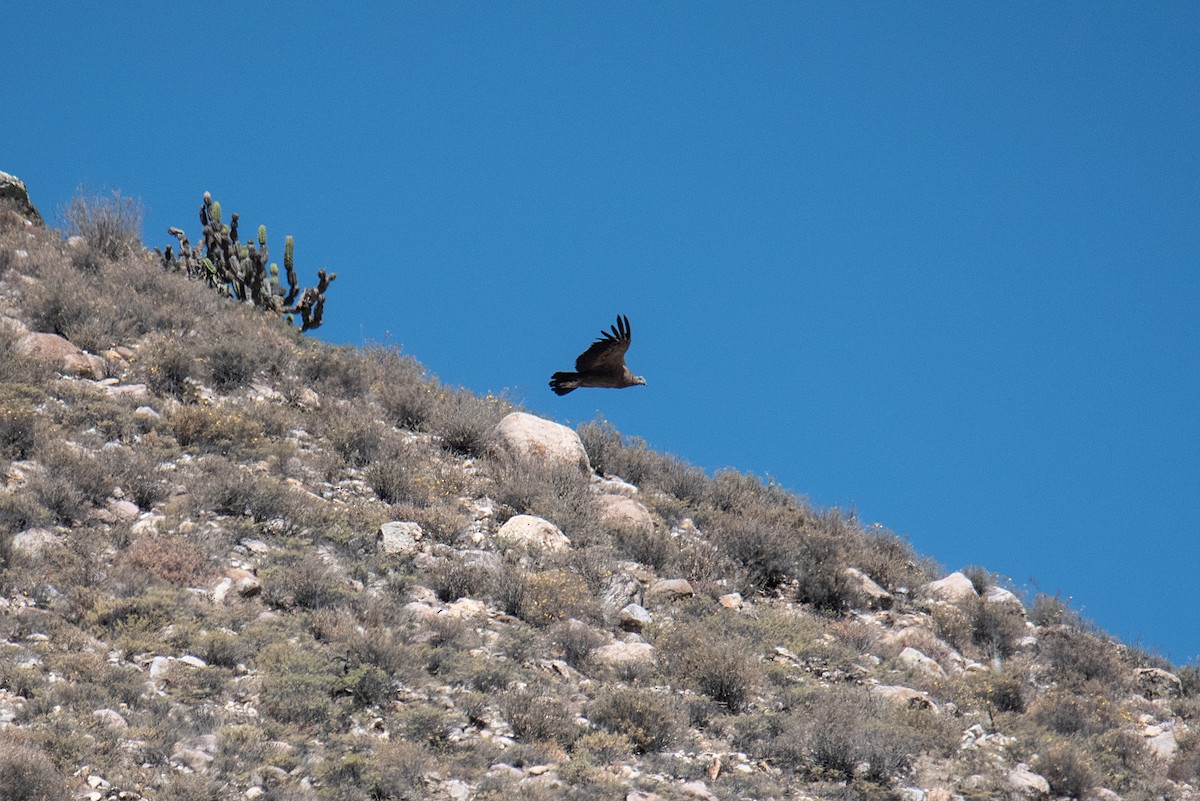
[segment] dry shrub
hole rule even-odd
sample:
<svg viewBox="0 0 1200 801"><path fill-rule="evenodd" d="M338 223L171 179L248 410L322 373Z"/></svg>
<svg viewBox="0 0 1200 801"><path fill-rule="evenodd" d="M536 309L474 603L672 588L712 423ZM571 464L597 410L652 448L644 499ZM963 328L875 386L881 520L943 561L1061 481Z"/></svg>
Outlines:
<svg viewBox="0 0 1200 801"><path fill-rule="evenodd" d="M196 544L186 537L178 534L143 536L136 540L121 553L120 562L123 569L144 571L178 587L196 587L207 577L211 575L211 563L207 556Z"/></svg>
<svg viewBox="0 0 1200 801"><path fill-rule="evenodd" d="M347 591L344 582L334 569L319 554L306 553L297 557L285 557L281 564L266 568L261 574L264 587L264 597L267 602L279 608L298 608L316 610L343 605L347 597Z"/></svg>
<svg viewBox="0 0 1200 801"><path fill-rule="evenodd" d="M1035 770L1045 777L1055 795L1081 799L1099 782L1099 776L1095 767L1082 748L1069 741L1054 741L1042 749L1034 766Z"/></svg>
<svg viewBox="0 0 1200 801"><path fill-rule="evenodd" d="M660 660L667 672L732 711L741 711L751 700L764 678L764 670L754 643L724 626L722 617L718 615L704 620L677 625L655 640Z"/></svg>
<svg viewBox="0 0 1200 801"><path fill-rule="evenodd" d="M848 686L814 689L805 696L791 713L769 748L783 767L810 774L813 778L850 779L860 776L874 782L887 782L903 772L924 747L921 739L905 722L900 712L886 702L874 697L864 688Z"/></svg>
<svg viewBox="0 0 1200 801"><path fill-rule="evenodd" d="M493 581L493 572L486 566L478 563L468 562L460 558L447 558L438 561L428 572L426 580L439 599L448 603L464 597L487 597Z"/></svg>
<svg viewBox="0 0 1200 801"><path fill-rule="evenodd" d="M5 801L60 801L68 796L65 779L63 775L44 752L11 736L0 737L0 783Z"/></svg>
<svg viewBox="0 0 1200 801"><path fill-rule="evenodd" d="M527 622L537 626L545 626L572 618L584 620L598 620L601 614L599 603L592 594L585 580L577 574L563 570L550 570L529 575L526 581L517 614Z"/></svg>
<svg viewBox="0 0 1200 801"><path fill-rule="evenodd" d="M581 621L572 619L553 624L547 631L547 637L553 648L567 663L577 668L585 666L593 650L605 644L607 638L602 634Z"/></svg>
<svg viewBox="0 0 1200 801"><path fill-rule="evenodd" d="M35 446L35 424L37 417L34 411L25 402L0 402L0 458L23 460L31 455Z"/></svg>
<svg viewBox="0 0 1200 801"><path fill-rule="evenodd" d="M494 441L496 426L504 416L513 410L513 405L505 398L491 394L481 397L473 394L464 388L453 391L444 391L439 394L427 420L427 427L441 438L443 446L453 453L468 456L480 456L487 452Z"/></svg>
<svg viewBox="0 0 1200 801"><path fill-rule="evenodd" d="M591 490L589 477L574 465L534 458L512 457L505 455L490 459L491 497L518 514L528 514L544 518L555 524L579 547L602 543L606 538L599 522L599 507L595 496Z"/></svg>
<svg viewBox="0 0 1200 801"><path fill-rule="evenodd" d="M188 379L195 377L199 364L199 357L191 346L177 337L156 334L149 337L139 350L137 364L142 378L155 394L167 395L181 399L187 399L194 395L194 388Z"/></svg>
<svg viewBox="0 0 1200 801"><path fill-rule="evenodd" d="M1067 626L1056 626L1044 631L1039 640L1039 653L1051 666L1055 678L1071 686L1078 686L1088 683L1100 684L1113 692L1122 691L1128 684L1129 672L1121 661L1117 646L1105 637Z"/></svg>
<svg viewBox="0 0 1200 801"><path fill-rule="evenodd" d="M250 420L229 408L199 405L185 405L177 408L168 421L169 428L181 446L207 453L225 453L242 450L257 444L260 429Z"/></svg>
<svg viewBox="0 0 1200 801"><path fill-rule="evenodd" d="M260 656L258 662L263 674L259 708L266 717L282 723L313 727L326 723L333 712L332 694L336 691L341 673L340 665L319 649L285 642L269 646Z"/></svg>
<svg viewBox="0 0 1200 801"><path fill-rule="evenodd" d="M499 703L501 711L517 738L526 742L556 742L561 745L567 745L580 735L579 727L561 699L545 692L536 692L530 689L507 691L500 696Z"/></svg>
<svg viewBox="0 0 1200 801"><path fill-rule="evenodd" d="M365 349L365 356L371 361L375 377L372 392L382 408L388 421L395 426L415 431L421 429L430 418L437 403L439 389L435 383L427 378L425 369L411 356L401 355L398 348L376 345Z"/></svg>
<svg viewBox="0 0 1200 801"><path fill-rule="evenodd" d="M587 718L610 733L624 737L638 753L649 753L680 745L684 739L683 732L687 729L685 713L675 696L647 689L615 688L604 692L588 707Z"/></svg>
<svg viewBox="0 0 1200 801"><path fill-rule="evenodd" d="M345 464L352 467L362 467L375 461L379 456L386 429L375 417L370 409L347 404L342 406L336 406L327 411L321 425L320 432L330 446L342 459Z"/></svg>
<svg viewBox="0 0 1200 801"><path fill-rule="evenodd" d="M141 243L141 229L144 213L141 203L133 198L122 196L119 190L112 190L111 196L91 193L81 187L67 204L62 213L68 232L82 237L88 246L107 259L114 260L134 255L143 250Z"/></svg>

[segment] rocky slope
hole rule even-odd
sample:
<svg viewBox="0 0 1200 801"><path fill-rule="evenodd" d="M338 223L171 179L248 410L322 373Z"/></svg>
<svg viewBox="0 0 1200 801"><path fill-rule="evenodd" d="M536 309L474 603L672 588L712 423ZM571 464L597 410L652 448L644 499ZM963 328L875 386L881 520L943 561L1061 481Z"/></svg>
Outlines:
<svg viewBox="0 0 1200 801"><path fill-rule="evenodd" d="M1194 798L1200 777L1200 676L1107 638L1053 597L1018 598L1002 579L976 567L944 575L892 533L810 505L756 477L730 472L711 476L598 423L574 431L524 413L502 399L444 387L394 349L342 349L307 340L278 321L224 299L199 282L161 271L117 210L96 201L70 232L47 230L23 204L0 206L0 779L4 799L761 799Z"/></svg>

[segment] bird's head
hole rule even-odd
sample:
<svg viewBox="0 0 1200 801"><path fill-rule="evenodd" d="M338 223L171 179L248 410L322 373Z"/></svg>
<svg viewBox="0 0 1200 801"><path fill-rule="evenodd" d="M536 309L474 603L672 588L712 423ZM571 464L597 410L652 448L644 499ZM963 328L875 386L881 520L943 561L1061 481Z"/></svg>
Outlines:
<svg viewBox="0 0 1200 801"><path fill-rule="evenodd" d="M633 381L635 385L646 385L647 383L644 377L640 376L634 376Z"/></svg>

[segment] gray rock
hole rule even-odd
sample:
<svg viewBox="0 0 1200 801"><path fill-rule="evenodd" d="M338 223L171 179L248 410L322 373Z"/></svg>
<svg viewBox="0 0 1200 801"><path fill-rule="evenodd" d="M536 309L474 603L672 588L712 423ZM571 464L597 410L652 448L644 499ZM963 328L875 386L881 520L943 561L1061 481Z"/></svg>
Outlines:
<svg viewBox="0 0 1200 801"><path fill-rule="evenodd" d="M653 664L656 652L653 645L643 642L616 642L593 650L591 655L593 660L599 664L613 666L636 664Z"/></svg>
<svg viewBox="0 0 1200 801"><path fill-rule="evenodd" d="M497 532L496 538L512 547L549 552L561 552L569 549L570 541L554 524L541 518L530 515L514 515Z"/></svg>
<svg viewBox="0 0 1200 801"><path fill-rule="evenodd" d="M129 725L127 721L124 717L114 710L109 708L94 710L93 715L101 725L111 729L127 729Z"/></svg>
<svg viewBox="0 0 1200 801"><path fill-rule="evenodd" d="M384 552L391 554L403 554L412 553L419 549L424 536L421 526L417 522L394 521L382 524L379 531L380 540Z"/></svg>
<svg viewBox="0 0 1200 801"><path fill-rule="evenodd" d="M12 537L10 546L14 552L27 556L34 557L40 556L48 548L61 542L61 538L51 530L40 528L34 528L20 532Z"/></svg>
<svg viewBox="0 0 1200 801"><path fill-rule="evenodd" d="M896 659L903 665L913 671L932 678L946 678L946 673L938 662L913 647L907 646L901 652Z"/></svg>
<svg viewBox="0 0 1200 801"><path fill-rule="evenodd" d="M892 608L895 601L894 597L866 574L854 567L848 567L843 571L849 581L850 587L859 595L864 597L869 608L885 610Z"/></svg>
<svg viewBox="0 0 1200 801"><path fill-rule="evenodd" d="M44 226L45 222L41 215L30 199L26 185L17 177L4 172L0 172L0 206L6 206L12 209L38 226Z"/></svg>
<svg viewBox="0 0 1200 801"><path fill-rule="evenodd" d="M1006 774L1006 783L1017 795L1031 798L1048 796L1050 792L1048 781L1042 776L1032 771L1023 763L1019 763Z"/></svg>
<svg viewBox="0 0 1200 801"><path fill-rule="evenodd" d="M694 595L694 591L687 579L680 578L676 579L660 579L651 582L645 591L646 601L670 601Z"/></svg>
<svg viewBox="0 0 1200 801"><path fill-rule="evenodd" d="M1182 691L1182 684L1178 676L1168 671L1158 668L1136 668L1134 672L1134 680L1138 693L1149 700L1179 696Z"/></svg>
<svg viewBox="0 0 1200 801"><path fill-rule="evenodd" d="M624 629L630 631L640 632L654 621L648 610L637 604L631 603L624 607L620 612L618 616L619 622Z"/></svg>

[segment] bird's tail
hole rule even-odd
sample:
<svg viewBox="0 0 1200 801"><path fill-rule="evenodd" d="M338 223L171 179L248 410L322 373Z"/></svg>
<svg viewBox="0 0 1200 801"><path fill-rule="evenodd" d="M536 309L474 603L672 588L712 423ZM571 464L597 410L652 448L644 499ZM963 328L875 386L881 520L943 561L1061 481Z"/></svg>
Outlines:
<svg viewBox="0 0 1200 801"><path fill-rule="evenodd" d="M573 372L555 372L552 377L549 383L550 388L558 395L562 396L578 388L580 384L578 376L580 374Z"/></svg>

